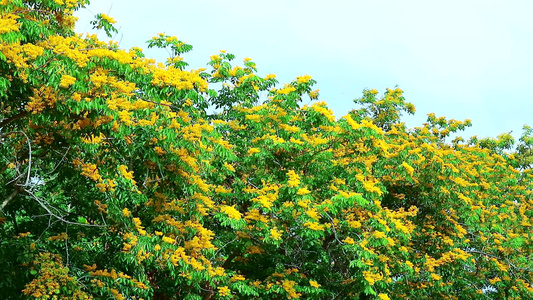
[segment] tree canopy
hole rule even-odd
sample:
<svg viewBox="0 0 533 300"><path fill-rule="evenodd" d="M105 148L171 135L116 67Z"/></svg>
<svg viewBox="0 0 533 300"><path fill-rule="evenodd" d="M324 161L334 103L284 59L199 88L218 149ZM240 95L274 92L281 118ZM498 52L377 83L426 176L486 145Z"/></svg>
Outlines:
<svg viewBox="0 0 533 300"><path fill-rule="evenodd" d="M533 160L533 128L527 126L517 142L508 134L486 139L453 137L472 122L451 120L431 114L425 123L410 129L402 122L402 114L415 114L415 107L404 99L402 89L365 90L350 113L337 119L313 87L316 82L307 74L281 86L274 75L259 76L254 62L247 57L241 66L234 66L235 56L224 51L212 56L205 68L191 70L182 57L193 47L172 36L159 34L147 42L148 47L166 48L171 55L164 64L145 57L141 48L121 49L117 43L100 41L96 35L74 33L75 12L89 2L82 0L3 0L0 5L0 288L3 297L37 299L398 299L522 299L533 298L532 276ZM115 31L113 18L100 13L91 24L110 35Z"/></svg>

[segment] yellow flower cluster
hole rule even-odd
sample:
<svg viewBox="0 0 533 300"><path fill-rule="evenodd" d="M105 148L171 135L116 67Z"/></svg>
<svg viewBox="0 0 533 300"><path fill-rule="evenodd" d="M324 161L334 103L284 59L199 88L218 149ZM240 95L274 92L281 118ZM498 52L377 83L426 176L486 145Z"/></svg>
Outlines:
<svg viewBox="0 0 533 300"><path fill-rule="evenodd" d="M294 170L290 170L287 172L288 180L288 186L291 187L297 187L300 183L300 176L297 174L296 174Z"/></svg>
<svg viewBox="0 0 533 300"><path fill-rule="evenodd" d="M313 230L320 231L324 231L325 227L324 225L317 222L307 222L303 225Z"/></svg>
<svg viewBox="0 0 533 300"><path fill-rule="evenodd" d="M133 171L127 171L128 169L128 167L124 165L119 165L118 168L119 171L124 178L131 181L134 185L136 183L133 179Z"/></svg>
<svg viewBox="0 0 533 300"><path fill-rule="evenodd" d="M305 83L309 82L309 79L310 81L312 77L309 75L306 75L302 76L298 76L297 79L297 83L302 84L300 83Z"/></svg>
<svg viewBox="0 0 533 300"><path fill-rule="evenodd" d="M111 24L115 24L116 22L117 21L113 18L105 14L101 13L100 16L101 18ZM77 1L75 0L69 0L72 1Z"/></svg>
<svg viewBox="0 0 533 300"><path fill-rule="evenodd" d="M82 167L82 171L81 173L82 175L91 179L98 182L102 181L102 178L100 174L99 173L98 168L95 164L91 164L89 163L87 164L83 164Z"/></svg>
<svg viewBox="0 0 533 300"><path fill-rule="evenodd" d="M279 240L281 238L282 234L283 233L276 228L272 228L271 230L270 228L270 234L271 238L275 240Z"/></svg>
<svg viewBox="0 0 533 300"><path fill-rule="evenodd" d="M19 26L16 20L20 17L19 16L14 14L2 14L4 15L0 15L0 34L2 34L13 31L19 31Z"/></svg>
<svg viewBox="0 0 533 300"><path fill-rule="evenodd" d="M377 281L381 281L383 278L383 274L379 272L378 273L374 273L369 271L363 271L363 275L365 279L370 285L374 285Z"/></svg>
<svg viewBox="0 0 533 300"><path fill-rule="evenodd" d="M331 122L335 121L335 117L332 110L327 108L326 105L327 105L325 102L321 101L322 102L317 102L312 105L311 108L312 109L317 112L323 115L324 116Z"/></svg>
<svg viewBox="0 0 533 300"><path fill-rule="evenodd" d="M63 88L68 88L76 82L76 78L69 75L63 75L61 78L61 80L59 86Z"/></svg>
<svg viewBox="0 0 533 300"><path fill-rule="evenodd" d="M288 298L291 299L296 299L300 298L301 294L296 292L295 288L294 287L298 284L294 281L290 280L283 280L282 283L282 287L288 294Z"/></svg>
<svg viewBox="0 0 533 300"><path fill-rule="evenodd" d="M63 287L69 290L69 299L87 300L92 298L83 291L81 286L74 277L68 276L69 269L63 265L61 257L58 255L47 253L40 253L33 262L33 270L38 269L38 276L30 282L26 284L22 292L26 296L30 296L39 299L51 299L55 298L59 299L57 294Z"/></svg>
<svg viewBox="0 0 533 300"><path fill-rule="evenodd" d="M220 210L221 212L226 214L229 218L237 220L240 220L241 218L241 213L237 210L236 210L234 206L229 206L225 205L220 208Z"/></svg>
<svg viewBox="0 0 533 300"><path fill-rule="evenodd" d="M218 290L218 294L221 296L227 296L231 294L231 293L230 289L226 286L222 286L217 288Z"/></svg>

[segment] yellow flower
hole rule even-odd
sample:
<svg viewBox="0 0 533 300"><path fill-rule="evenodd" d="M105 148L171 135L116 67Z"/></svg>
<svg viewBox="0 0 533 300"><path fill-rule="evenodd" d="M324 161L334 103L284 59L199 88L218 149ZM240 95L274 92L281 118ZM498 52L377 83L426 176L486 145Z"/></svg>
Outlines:
<svg viewBox="0 0 533 300"><path fill-rule="evenodd" d="M297 83L307 83L312 77L309 75L305 75L303 76L298 76L297 79Z"/></svg>
<svg viewBox="0 0 533 300"><path fill-rule="evenodd" d="M272 238L272 239L277 240L281 238L282 234L282 232L278 230L276 229L278 228L274 228L270 230L270 234Z"/></svg>
<svg viewBox="0 0 533 300"><path fill-rule="evenodd" d="M433 273L430 274L430 275L432 279L436 281L441 280L442 277L437 274Z"/></svg>
<svg viewBox="0 0 533 300"><path fill-rule="evenodd" d="M223 287L218 287L218 291L219 295L223 296L227 296L231 293L229 288L226 286L221 286Z"/></svg>
<svg viewBox="0 0 533 300"><path fill-rule="evenodd" d="M16 20L19 16L12 14L8 14L0 16L0 34L1 34L12 31L19 31L19 26Z"/></svg>
<svg viewBox="0 0 533 300"><path fill-rule="evenodd" d="M127 172L128 167L124 165L120 165L118 168L118 169L120 172L125 178L130 180L133 179L133 171Z"/></svg>
<svg viewBox="0 0 533 300"><path fill-rule="evenodd" d="M390 300L390 299L387 294L382 293L381 292L378 296L379 299L384 300Z"/></svg>
<svg viewBox="0 0 533 300"><path fill-rule="evenodd" d="M412 176L414 172L414 168L405 162L403 162L402 165L406 170L409 174L410 175Z"/></svg>
<svg viewBox="0 0 533 300"><path fill-rule="evenodd" d="M261 120L261 116L256 114L252 114L250 115L246 115L246 120L251 120L257 122L259 122Z"/></svg>
<svg viewBox="0 0 533 300"><path fill-rule="evenodd" d="M235 276L234 274L230 280L230 282L240 281L244 281L245 279L245 277L241 275L236 274Z"/></svg>
<svg viewBox="0 0 533 300"><path fill-rule="evenodd" d="M117 21L113 18L105 14L100 14L100 17L104 20L111 24L115 24L116 22Z"/></svg>
<svg viewBox="0 0 533 300"><path fill-rule="evenodd" d="M301 139L296 139L292 137L290 139L291 144L292 143L301 145L305 143L300 140Z"/></svg>
<svg viewBox="0 0 533 300"><path fill-rule="evenodd" d="M131 212L127 209L129 208L124 208L122 211L122 212L125 217L129 217L131 214Z"/></svg>
<svg viewBox="0 0 533 300"><path fill-rule="evenodd" d="M247 153L249 156L250 156L256 153L258 153L261 151L257 148L250 148Z"/></svg>
<svg viewBox="0 0 533 300"><path fill-rule="evenodd" d="M228 171L235 172L235 171L234 167L226 162L224 162L224 166Z"/></svg>
<svg viewBox="0 0 533 300"><path fill-rule="evenodd" d="M317 99L319 95L319 90L317 90L319 89L315 90L311 92L308 93L310 94L308 94L311 100L312 99Z"/></svg>
<svg viewBox="0 0 533 300"><path fill-rule="evenodd" d="M308 210L307 209L306 213L308 216L317 221L320 219L319 213L317 212L315 208L313 208Z"/></svg>
<svg viewBox="0 0 533 300"><path fill-rule="evenodd" d="M405 264L411 268L412 270L414 266L412 262L408 261L406 261Z"/></svg>
<svg viewBox="0 0 533 300"><path fill-rule="evenodd" d="M310 193L310 191L306 188L300 188L299 190L298 188L297 194L300 195L306 195Z"/></svg>
<svg viewBox="0 0 533 300"><path fill-rule="evenodd" d="M354 242L353 238L349 237L346 238L342 241L346 243L346 244L350 244L351 245L355 244L355 240Z"/></svg>
<svg viewBox="0 0 533 300"><path fill-rule="evenodd" d="M319 231L323 231L325 226L317 222L307 222L303 225L313 230Z"/></svg>
<svg viewBox="0 0 533 300"><path fill-rule="evenodd" d="M348 221L349 226L353 228L359 228L363 225L358 221Z"/></svg>
<svg viewBox="0 0 533 300"><path fill-rule="evenodd" d="M154 149L154 150L158 155L162 155L166 153L166 151L161 148L162 147L156 146Z"/></svg>
<svg viewBox="0 0 533 300"><path fill-rule="evenodd" d="M375 231L373 234L374 237L379 238L384 238L386 236L384 232L379 231Z"/></svg>
<svg viewBox="0 0 533 300"><path fill-rule="evenodd" d="M296 293L296 291L294 288L295 284L296 285L298 284L294 281L290 280L283 280L282 288L289 294L288 297L290 299L295 299L299 298L301 294L300 293Z"/></svg>
<svg viewBox="0 0 533 300"><path fill-rule="evenodd" d="M288 85L285 86L285 87L276 91L277 94L286 95L287 95L292 92L296 90L295 87Z"/></svg>
<svg viewBox="0 0 533 300"><path fill-rule="evenodd" d="M291 187L295 187L299 185L300 183L300 176L297 174L292 170L289 170L287 174L289 178L288 181L288 186Z"/></svg>
<svg viewBox="0 0 533 300"><path fill-rule="evenodd" d="M223 213L227 214L229 218L237 220L240 220L241 218L241 213L232 206L229 206L225 205L221 207L220 211Z"/></svg>
<svg viewBox="0 0 533 300"><path fill-rule="evenodd" d="M163 236L162 239L164 242L171 244L174 244L175 242L175 240L169 237L165 236Z"/></svg>
<svg viewBox="0 0 533 300"><path fill-rule="evenodd" d="M367 271L365 271L364 270L363 275L365 279L370 285L373 285L376 284L374 283L383 279L383 275L380 273L375 274L371 272Z"/></svg>
<svg viewBox="0 0 533 300"><path fill-rule="evenodd" d="M68 75L63 75L60 82L60 87L65 88L67 88L74 84L76 82L76 78Z"/></svg>
<svg viewBox="0 0 533 300"><path fill-rule="evenodd" d="M79 102L81 101L81 95L78 93L73 93L71 98L76 101Z"/></svg>
<svg viewBox="0 0 533 300"><path fill-rule="evenodd" d="M320 288L318 287L322 286L315 281L314 280L310 280L309 283L312 287L316 288Z"/></svg>

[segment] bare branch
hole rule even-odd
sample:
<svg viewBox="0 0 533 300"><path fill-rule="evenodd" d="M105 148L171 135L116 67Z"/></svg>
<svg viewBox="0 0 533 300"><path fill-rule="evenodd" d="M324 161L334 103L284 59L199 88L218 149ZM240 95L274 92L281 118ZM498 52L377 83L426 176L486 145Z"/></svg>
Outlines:
<svg viewBox="0 0 533 300"><path fill-rule="evenodd" d="M32 155L31 152L31 142L29 138L24 131L13 131L11 132L7 132L0 135L1 136L5 136L11 134L23 134L26 139L28 146L28 151L29 155L28 160L28 169L26 181L24 185L22 186L29 186L31 174Z"/></svg>
<svg viewBox="0 0 533 300"><path fill-rule="evenodd" d="M0 122L0 128L1 128L10 123L16 120L24 117L30 113L28 111L24 111L19 113L18 114L8 118L4 119Z"/></svg>
<svg viewBox="0 0 533 300"><path fill-rule="evenodd" d="M500 257L484 252L481 251L468 249L466 252L471 253L475 253L487 256L503 261L504 260ZM506 257L505 261L512 267L518 270L520 270L528 272L533 272L533 269L522 268L518 267L511 262Z"/></svg>
<svg viewBox="0 0 533 300"><path fill-rule="evenodd" d="M16 188L2 203L0 209L0 211L3 211L5 207L14 197L18 195L19 192Z"/></svg>
<svg viewBox="0 0 533 300"><path fill-rule="evenodd" d="M44 201L40 199L36 196L30 191L26 189L23 190L28 193L32 198L52 216L61 221L68 224L83 226L92 227L106 227L106 225L101 225L87 224L75 222L72 222L64 219L63 217L56 214L52 212L52 211L49 207L45 205Z"/></svg>

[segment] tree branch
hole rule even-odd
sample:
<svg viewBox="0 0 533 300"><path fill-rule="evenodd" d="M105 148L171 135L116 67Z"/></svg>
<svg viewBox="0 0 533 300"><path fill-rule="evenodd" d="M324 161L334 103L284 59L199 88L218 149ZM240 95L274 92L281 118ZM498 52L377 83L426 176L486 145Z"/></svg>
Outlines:
<svg viewBox="0 0 533 300"><path fill-rule="evenodd" d="M15 197L16 197L19 193L18 189L15 189L2 203L0 209L0 211L3 211L6 205Z"/></svg>
<svg viewBox="0 0 533 300"><path fill-rule="evenodd" d="M60 216L52 212L52 210L44 204L44 201L43 201L36 196L30 191L26 189L23 190L28 193L33 199L37 201L38 204L46 210L49 214L50 215L63 222L67 224L68 224L91 227L106 227L106 225L101 225L87 224L69 221L64 219L63 216Z"/></svg>
<svg viewBox="0 0 533 300"><path fill-rule="evenodd" d="M2 120L0 123L0 128L1 128L10 123L16 120L24 117L30 113L28 111L24 111L19 113L18 114Z"/></svg>
<svg viewBox="0 0 533 300"><path fill-rule="evenodd" d="M503 259L502 258L485 252L474 250L468 250L465 252L471 253L475 253L487 256L503 261ZM518 267L511 262L506 257L505 261L512 267L518 270L529 272L533 272L533 269L522 268Z"/></svg>

